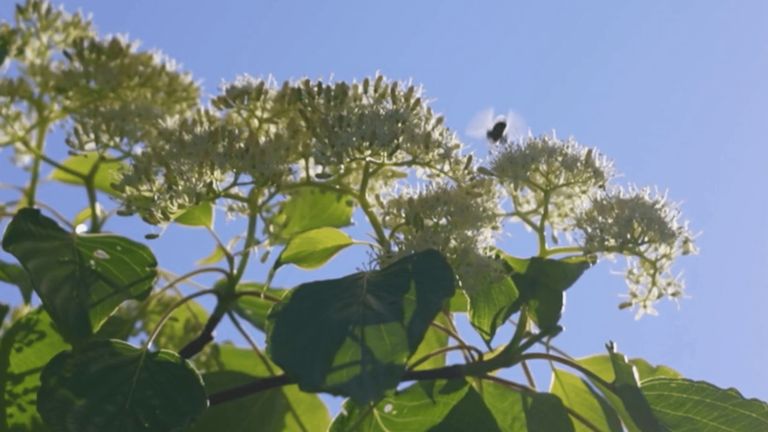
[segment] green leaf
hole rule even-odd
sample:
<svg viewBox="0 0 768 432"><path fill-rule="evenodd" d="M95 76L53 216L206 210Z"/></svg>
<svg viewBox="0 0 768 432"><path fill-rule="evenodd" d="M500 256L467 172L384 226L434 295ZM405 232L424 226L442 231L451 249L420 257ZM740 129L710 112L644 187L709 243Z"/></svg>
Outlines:
<svg viewBox="0 0 768 432"><path fill-rule="evenodd" d="M251 296L241 296L232 306L232 310L239 316L247 321L256 328L264 332L269 311L276 302L268 299ZM237 286L237 291L248 290L263 291L263 285L256 283L242 283ZM266 293L273 297L281 299L291 291L285 289L269 288Z"/></svg>
<svg viewBox="0 0 768 432"><path fill-rule="evenodd" d="M559 398L548 393L519 393L492 382L482 382L482 393L464 380L453 380L421 381L392 396L386 397L372 408L361 407L350 400L345 403L343 412L334 420L329 432L347 431L357 424L357 430L371 432L408 431L413 432L507 432L548 431L567 432L574 431L574 426Z"/></svg>
<svg viewBox="0 0 768 432"><path fill-rule="evenodd" d="M174 218L174 222L184 225L194 227L205 227L212 228L214 217L214 209L212 203L207 201L205 201L197 205L189 208L178 216Z"/></svg>
<svg viewBox="0 0 768 432"><path fill-rule="evenodd" d="M195 300L186 301L182 306L175 309L154 339L153 344L158 347L174 351L178 351L198 336L204 328L209 316L208 312ZM161 317L178 301L183 297L179 294L167 291L161 294L153 295L140 306L147 309L142 313L141 329L149 335L159 323Z"/></svg>
<svg viewBox="0 0 768 432"><path fill-rule="evenodd" d="M324 227L339 228L350 226L355 203L351 197L339 193L327 191L315 186L308 186L291 192L289 198L281 204L281 208L274 222L280 239L286 240L302 232Z"/></svg>
<svg viewBox="0 0 768 432"><path fill-rule="evenodd" d="M412 363L431 353L448 345L448 335L437 328L430 326L427 331L421 343L409 362L409 368ZM431 358L417 366L414 370L430 369L445 366L445 354L441 354ZM439 314L436 318L434 322L445 327L449 327L448 320L444 314Z"/></svg>
<svg viewBox="0 0 768 432"><path fill-rule="evenodd" d="M350 396L361 405L383 397L384 392L397 386L404 371L406 362L422 341L427 330L447 299L454 295L454 277L450 266L438 251L430 249L401 259L379 271L361 272L339 279L305 283L292 290L290 295L282 302L275 305L269 315L268 348L271 358L306 391Z"/></svg>
<svg viewBox="0 0 768 432"><path fill-rule="evenodd" d="M615 377L612 383L615 389L615 393L620 398L625 409L637 427L643 431L655 431L660 430L660 425L655 417L651 408L640 389L639 377L636 369L628 360L626 356L616 351L616 346L611 341L607 346Z"/></svg>
<svg viewBox="0 0 768 432"><path fill-rule="evenodd" d="M10 43L7 39L7 37L0 37L0 67L2 67L9 53L9 49Z"/></svg>
<svg viewBox="0 0 768 432"><path fill-rule="evenodd" d="M81 174L86 175L91 171L96 163L100 163L94 176L94 186L96 189L118 198L121 194L110 185L118 180L118 174L123 169L127 168L127 165L119 161L111 160L100 160L100 155L95 152L88 152L81 155L69 157L61 163L61 165ZM51 174L50 178L60 182L78 185L85 185L83 179L57 168Z"/></svg>
<svg viewBox="0 0 768 432"><path fill-rule="evenodd" d="M7 315L10 311L10 307L8 304L0 302L0 328L2 328L4 322Z"/></svg>
<svg viewBox="0 0 768 432"><path fill-rule="evenodd" d="M42 421L36 410L36 394L40 386L40 372L49 360L68 346L54 329L51 319L42 308L37 308L14 322L3 335L0 341L0 386L3 390L4 398L3 406L5 411L0 414L5 421L0 420L0 429L5 422L10 430L37 430L42 426Z"/></svg>
<svg viewBox="0 0 768 432"><path fill-rule="evenodd" d="M614 370L612 356L605 353L605 355L594 355L579 359L578 363L591 371L604 380L610 382L614 382L616 377ZM621 418L624 423L626 428L631 432L642 432L640 426L635 424L630 413L626 408L620 398L616 396L613 392L594 381L590 380L594 387L600 391L605 399L609 401ZM664 376L676 378L682 375L667 367L663 366L653 367L647 361L637 358L628 361L629 364L635 366L638 373L638 377L640 381L654 377ZM621 368L627 370L626 365Z"/></svg>
<svg viewBox="0 0 768 432"><path fill-rule="evenodd" d="M77 343L88 339L124 299L145 299L149 294L156 276L156 260L151 250L143 245L119 236L104 234L79 235L62 230L52 219L43 216L38 209L26 208L18 211L8 226L3 239L3 249L15 256L29 273L36 292L41 299L46 310L56 324L59 331L69 343Z"/></svg>
<svg viewBox="0 0 768 432"><path fill-rule="evenodd" d="M469 300L467 295L464 290L456 290L456 292L450 301L449 307L451 312L458 313L464 313L468 312L469 306Z"/></svg>
<svg viewBox="0 0 768 432"><path fill-rule="evenodd" d="M92 211L90 206L87 206L78 212L72 221L72 225L76 227L81 224L85 222L91 218Z"/></svg>
<svg viewBox="0 0 768 432"><path fill-rule="evenodd" d="M610 356L606 354L601 354L584 357L578 360L578 363L596 374L608 382L612 382L615 378ZM659 377L682 378L682 375L676 371L666 366L660 365L655 367L642 358L629 359L630 364L634 365L637 369L640 381L655 377Z"/></svg>
<svg viewBox="0 0 768 432"><path fill-rule="evenodd" d="M591 264L585 261L574 262L536 257L523 260L506 255L502 257L513 271L511 278L520 294L520 299L516 303L526 302L530 316L540 329L547 329L556 326L562 314L565 302L565 290L572 286ZM513 305L508 309L513 313L520 307Z"/></svg>
<svg viewBox="0 0 768 432"><path fill-rule="evenodd" d="M220 430L231 431L253 431L256 424L259 431L292 432L306 431L310 432L327 430L330 420L327 408L318 396L298 391L296 384L253 394L247 397L209 408L201 418L188 432ZM253 351L228 345L219 345L217 349L219 358L218 362L221 367L218 371L202 374L209 395L217 392L252 381L258 377L265 377L271 375L265 365ZM270 364L273 372L278 373L280 369Z"/></svg>
<svg viewBox="0 0 768 432"><path fill-rule="evenodd" d="M571 373L558 368L554 368L550 392L561 399L565 405L581 415L600 431L621 432L622 428L620 418L610 404L583 379ZM577 432L588 432L594 431L579 421L575 421L574 425Z"/></svg>
<svg viewBox="0 0 768 432"><path fill-rule="evenodd" d="M466 292L469 299L469 314L470 322L489 347L492 340L497 330L516 312L515 307L519 308L517 301L519 295L518 291L511 279L507 277L503 281Z"/></svg>
<svg viewBox="0 0 768 432"><path fill-rule="evenodd" d="M318 268L327 262L340 251L355 243L347 234L335 228L319 228L313 230L301 233L291 239L274 264L274 268L276 269L286 264L293 264L301 268L308 269Z"/></svg>
<svg viewBox="0 0 768 432"><path fill-rule="evenodd" d="M32 281L27 271L20 266L4 262L5 261L0 260L0 281L17 286L21 293L24 303L28 305L31 301L31 297L33 290Z"/></svg>
<svg viewBox="0 0 768 432"><path fill-rule="evenodd" d="M214 264L218 262L225 257L225 253L223 249L217 244L215 248L211 254L204 258L195 262L196 265L209 265Z"/></svg>
<svg viewBox="0 0 768 432"><path fill-rule="evenodd" d="M187 426L206 411L208 401L201 377L189 363L171 351L148 352L121 341L101 341L90 342L75 354L69 351L58 354L44 368L40 377L41 387L37 397L37 408L45 423L63 432L100 431L131 431L166 432Z"/></svg>
<svg viewBox="0 0 768 432"><path fill-rule="evenodd" d="M754 399L746 399L735 389L722 389L706 382L675 378L660 377L646 380L642 384L642 391L662 426L671 431L678 432L692 432L705 431L710 432L751 431L761 431L768 430L768 403Z"/></svg>

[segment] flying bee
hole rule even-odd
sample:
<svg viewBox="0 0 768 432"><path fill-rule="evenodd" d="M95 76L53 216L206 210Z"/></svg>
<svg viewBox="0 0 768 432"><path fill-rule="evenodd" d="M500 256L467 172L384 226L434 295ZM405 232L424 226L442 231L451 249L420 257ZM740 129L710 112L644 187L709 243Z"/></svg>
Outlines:
<svg viewBox="0 0 768 432"><path fill-rule="evenodd" d="M502 140L505 136L506 129L508 124L504 118L497 120L491 129L487 131L486 136L492 143L497 143Z"/></svg>
<svg viewBox="0 0 768 432"><path fill-rule="evenodd" d="M488 108L475 115L466 130L467 135L474 138L486 138L492 144L506 143L509 137L516 139L522 138L526 129L525 121L518 115L511 111L508 112L506 116L494 116L494 112L493 108Z"/></svg>

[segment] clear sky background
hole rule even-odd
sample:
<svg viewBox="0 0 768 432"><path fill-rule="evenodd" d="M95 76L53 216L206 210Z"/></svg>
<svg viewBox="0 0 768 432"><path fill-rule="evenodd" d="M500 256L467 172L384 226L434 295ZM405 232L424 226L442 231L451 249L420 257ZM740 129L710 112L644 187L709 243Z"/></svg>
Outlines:
<svg viewBox="0 0 768 432"><path fill-rule="evenodd" d="M237 74L273 75L279 80L309 76L350 80L372 75L378 70L391 78L412 80L425 86L436 110L445 114L447 125L462 134L475 114L491 106L503 112L511 109L523 117L535 135L556 129L558 137L574 136L581 144L598 147L614 161L625 182L668 189L671 200L684 201L682 208L694 231L704 231L698 241L702 255L680 259L676 270L684 270L690 299L683 300L679 310L668 300L659 304L660 316L634 320L631 312L616 309L626 288L621 277L609 273L623 268L624 262L602 262L570 289L563 324L567 330L554 343L574 356L605 352L603 344L612 339L625 354L672 367L687 377L738 389L746 396L768 400L766 329L768 325L766 279L768 264L768 177L765 127L768 122L768 1L718 1L486 1L269 1L73 0L65 3L66 9L92 12L100 33L126 33L180 61L213 94L222 80L233 80ZM162 266L182 273L212 249L212 242L199 230L173 228L153 243ZM338 255L327 267L313 273L285 268L275 281L276 286L292 286L301 281L344 276L361 264L362 248ZM45 186L40 197L75 214L85 202L78 189ZM503 246L520 255L533 252L524 232L516 232ZM7 151L0 165L0 183L21 179L5 162ZM138 239L152 228L131 221L129 234ZM216 227L235 234L239 225L219 216ZM19 301L15 292L0 286L0 301ZM0 18L10 18L12 2L7 0L0 7ZM64 155L64 142L53 140L49 143L55 154ZM235 337L226 325L218 334L219 338ZM474 138L476 151L484 154L486 144ZM546 377L547 366L537 367L538 377Z"/></svg>

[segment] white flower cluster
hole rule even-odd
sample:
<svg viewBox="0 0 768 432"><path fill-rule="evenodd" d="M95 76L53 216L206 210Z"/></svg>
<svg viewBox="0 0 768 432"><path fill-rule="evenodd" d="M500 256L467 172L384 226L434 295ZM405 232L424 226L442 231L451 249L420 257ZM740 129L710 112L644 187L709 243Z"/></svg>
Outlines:
<svg viewBox="0 0 768 432"><path fill-rule="evenodd" d="M273 190L290 181L324 181L359 188L366 176L366 193L372 195L389 187L396 180L406 176L397 167L425 166L443 172L444 176L458 176L463 174L455 155L461 147L454 134L442 125L442 118L434 115L415 86L403 86L379 76L350 85L343 83L326 84L305 79L286 83L279 87L272 78L266 80L243 76L223 86L222 94L211 101L212 108L199 111L191 117L177 117L144 143L141 154L133 158L132 172L124 177L120 186L126 192L127 211L153 215L149 219L162 222L179 210L200 200L218 198L223 178L237 178L238 184ZM248 211L242 205L233 207Z"/></svg>
<svg viewBox="0 0 768 432"><path fill-rule="evenodd" d="M613 164L594 149L583 147L571 138L566 141L544 135L502 145L493 155L489 168L512 197L516 212L534 221L546 215L546 222L555 230L570 230L573 226L573 216L595 190L605 187L606 183L615 176Z"/></svg>
<svg viewBox="0 0 768 432"><path fill-rule="evenodd" d="M617 189L611 193L595 197L590 204L576 219L576 225L581 233L580 243L586 253L621 254L627 256L628 266L623 274L629 286L629 306L638 307L637 319L645 313L656 314L653 303L665 296L676 300L683 296L684 284L680 277L673 274L671 270L675 259L681 256L699 253L694 243L695 236L689 229L686 223L680 223L681 213L677 204L668 202L665 195L654 193L648 188L640 189L632 186L627 190Z"/></svg>
<svg viewBox="0 0 768 432"><path fill-rule="evenodd" d="M130 42L118 35L104 40L92 39L78 39L63 51L66 60L52 80L52 84L62 101L62 110L69 115L71 126L67 131L66 143L75 150L89 150L94 148L102 152L116 150L123 155L129 154L134 145L151 140L161 122L167 118L188 113L198 102L199 90L189 74L181 72L178 65L158 52L137 52L138 43Z"/></svg>
<svg viewBox="0 0 768 432"><path fill-rule="evenodd" d="M395 250L383 253L378 257L379 265L384 266L402 257L430 248L437 249L448 259L458 278L461 288L467 290L478 289L503 277L503 269L497 262L483 253L485 248L494 244L500 221L499 197L493 181L486 179L477 179L453 186L443 182L430 184L422 188L411 188L385 202L382 220L386 228L391 230Z"/></svg>
<svg viewBox="0 0 768 432"><path fill-rule="evenodd" d="M0 68L4 75L0 79L0 147L12 145L14 150L13 162L22 167L27 166L31 156L23 144L29 144L39 131L34 128L43 118L58 118L61 99L56 93L54 82L56 74L62 67L61 51L76 40L95 37L89 21L79 14L71 15L45 1L37 0L27 0L24 4L16 6L13 23L3 22L0 26L0 38L7 52L7 57Z"/></svg>

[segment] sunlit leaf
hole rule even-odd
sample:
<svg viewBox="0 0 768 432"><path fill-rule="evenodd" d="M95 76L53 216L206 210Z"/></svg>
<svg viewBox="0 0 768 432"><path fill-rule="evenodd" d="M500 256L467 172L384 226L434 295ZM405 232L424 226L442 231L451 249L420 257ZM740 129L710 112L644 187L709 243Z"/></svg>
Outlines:
<svg viewBox="0 0 768 432"><path fill-rule="evenodd" d="M59 227L53 220L44 216L37 209L27 208L19 211L7 227L3 240L3 249L16 257L30 274L34 289L41 299L46 310L56 324L58 330L68 342L73 343L84 341L93 334L120 303L128 299L143 299L148 296L156 276L156 260L151 250L145 246L123 237L106 234L80 235L68 232Z"/></svg>
<svg viewBox="0 0 768 432"><path fill-rule="evenodd" d="M350 225L355 203L353 199L345 195L324 190L316 186L308 186L291 192L289 198L282 204L279 212L274 222L280 239L287 240L299 233L323 227L340 228Z"/></svg>
<svg viewBox="0 0 768 432"><path fill-rule="evenodd" d="M511 278L507 277L497 283L488 285L475 290L467 291L467 295L469 299L469 314L470 322L489 346L498 328L502 326L511 315L515 313L516 301L520 295Z"/></svg>
<svg viewBox="0 0 768 432"><path fill-rule="evenodd" d="M40 430L42 421L36 410L36 394L40 386L40 372L49 360L68 346L54 329L52 321L42 307L29 312L10 326L0 340L0 386L4 391L4 413L0 413L6 419L9 430Z"/></svg>
<svg viewBox="0 0 768 432"><path fill-rule="evenodd" d="M386 390L396 387L404 371L406 362L422 341L427 330L446 300L454 295L454 277L449 265L439 252L430 249L401 259L379 271L357 273L344 278L306 283L294 288L284 301L275 305L269 315L268 346L272 359L306 391L315 392L320 391L349 396L362 404L379 399Z"/></svg>
<svg viewBox="0 0 768 432"><path fill-rule="evenodd" d="M755 399L745 399L736 389L722 389L706 382L675 378L659 377L642 381L642 392L650 404L659 423L668 430L676 432L696 432L700 431L715 432L746 431L759 431L768 430L768 403Z"/></svg>
<svg viewBox="0 0 768 432"><path fill-rule="evenodd" d="M361 406L350 400L345 403L343 412L332 423L330 432L350 431L354 425L357 430L369 432L407 431L412 432L520 432L535 431L570 432L576 430L559 397L545 393L520 393L491 382L482 383L482 393L463 380L421 381L380 401L372 408Z"/></svg>
<svg viewBox="0 0 768 432"><path fill-rule="evenodd" d="M291 239L286 246L275 263L274 267L278 268L286 264L293 264L301 268L308 269L318 268L327 262L340 251L355 243L349 236L342 231L334 228L319 228L313 230L301 233Z"/></svg>
<svg viewBox="0 0 768 432"><path fill-rule="evenodd" d="M18 265L7 263L1 260L0 261L0 281L17 286L20 291L25 304L30 304L33 288L31 278L25 269Z"/></svg>
<svg viewBox="0 0 768 432"><path fill-rule="evenodd" d="M218 245L217 245L212 253L206 257L195 262L196 265L209 265L214 264L218 262L225 257L225 253L223 249Z"/></svg>
<svg viewBox="0 0 768 432"><path fill-rule="evenodd" d="M317 395L301 392L295 384L257 393L253 395L209 408L199 421L185 432L204 432L216 430L251 432L257 424L258 431L291 432L323 432L327 430L330 420L327 408ZM202 375L207 391L211 394L252 381L260 377L270 376L270 372L263 361L250 349L239 348L229 345L219 345L217 349L219 370ZM270 363L270 367L274 373L279 373L280 369Z"/></svg>
<svg viewBox="0 0 768 432"><path fill-rule="evenodd" d="M610 355L594 355L578 359L578 363L591 371L607 382L614 382L616 378L612 359ZM631 432L643 432L639 425L635 424L629 411L627 410L622 401L615 393L599 384L597 381L590 380L591 384L600 391L603 397L609 401L624 423L625 427ZM628 364L634 366L638 372L638 377L641 382L646 379L654 377L659 377L663 376L677 378L681 375L670 368L663 366L653 367L647 361L637 358L628 361ZM627 370L626 365L622 369Z"/></svg>
<svg viewBox="0 0 768 432"><path fill-rule="evenodd" d="M190 364L171 351L148 352L121 341L102 341L92 341L76 353L65 351L55 356L45 367L40 376L41 386L37 399L37 409L47 425L56 425L57 430L69 432L96 431L131 431L168 432L188 425L205 412L208 402L206 392L200 376Z"/></svg>
<svg viewBox="0 0 768 432"><path fill-rule="evenodd" d="M468 312L469 304L469 300L467 295L464 290L457 290L453 297L451 298L449 306L451 312L458 313Z"/></svg>
<svg viewBox="0 0 768 432"><path fill-rule="evenodd" d="M178 216L174 218L174 222L183 225L194 227L207 227L211 228L213 226L214 214L214 209L212 203L207 201L201 203L187 209Z"/></svg>
<svg viewBox="0 0 768 432"><path fill-rule="evenodd" d="M74 171L84 175L90 173L96 163L99 163L97 170L93 178L95 188L106 193L116 197L121 194L112 187L111 184L117 181L119 171L127 166L122 162L111 160L100 160L99 154L94 152L89 152L76 156L71 156L64 160L61 165ZM51 179L66 183L78 185L83 185L84 181L81 178L57 168L56 167L51 174Z"/></svg>
<svg viewBox="0 0 768 432"><path fill-rule="evenodd" d="M589 385L587 381L571 373L554 367L550 392L560 398L566 406L577 412L600 431L621 432L623 429L618 415L610 404L595 390ZM594 431L579 421L575 421L574 425L577 432L591 432Z"/></svg>
<svg viewBox="0 0 768 432"><path fill-rule="evenodd" d="M261 298L253 296L242 296L238 298L237 302L233 304L232 309L239 316L246 320L257 329L264 331L268 314L270 310L275 303L274 299L281 299L289 293L290 290L273 288L266 289L266 294L270 296L269 298ZM262 291L264 285L256 283L243 283L238 285L237 290L239 291L243 290Z"/></svg>

